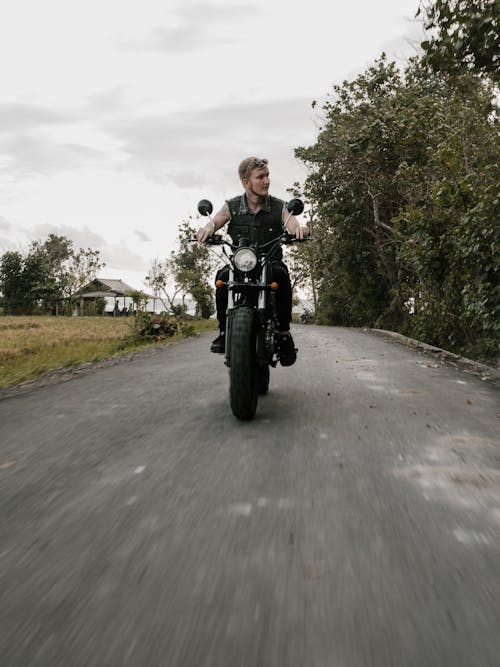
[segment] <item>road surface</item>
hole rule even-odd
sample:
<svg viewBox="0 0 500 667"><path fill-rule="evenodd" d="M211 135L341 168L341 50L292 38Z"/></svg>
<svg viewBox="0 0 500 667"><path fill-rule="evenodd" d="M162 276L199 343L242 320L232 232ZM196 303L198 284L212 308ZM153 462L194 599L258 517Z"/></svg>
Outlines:
<svg viewBox="0 0 500 667"><path fill-rule="evenodd" d="M50 666L287 667L475 667L500 666L500 391L491 384L392 341L361 331L307 325L294 328L300 356L294 367L272 371L270 394L260 399L255 421L239 423L229 410L227 372L220 357L209 353L210 334L169 346L134 359L0 401L1 598L0 664L6 667Z"/></svg>

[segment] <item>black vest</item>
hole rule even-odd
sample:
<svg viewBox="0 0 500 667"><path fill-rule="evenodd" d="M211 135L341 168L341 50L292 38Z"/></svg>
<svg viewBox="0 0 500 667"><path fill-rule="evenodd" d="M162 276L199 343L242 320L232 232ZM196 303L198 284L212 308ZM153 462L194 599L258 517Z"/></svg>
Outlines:
<svg viewBox="0 0 500 667"><path fill-rule="evenodd" d="M268 194L262 207L257 213L253 213L248 207L246 198L244 194L227 201L231 217L228 227L228 233L236 245L241 237L247 238L251 242L256 242L261 245L279 236L283 232L282 215L284 201ZM281 247L275 255L276 260L282 257Z"/></svg>

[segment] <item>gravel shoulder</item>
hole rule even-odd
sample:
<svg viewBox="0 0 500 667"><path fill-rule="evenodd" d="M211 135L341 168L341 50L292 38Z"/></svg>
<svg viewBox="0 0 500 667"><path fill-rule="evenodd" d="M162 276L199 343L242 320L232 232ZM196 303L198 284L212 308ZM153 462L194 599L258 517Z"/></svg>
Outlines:
<svg viewBox="0 0 500 667"><path fill-rule="evenodd" d="M371 329L362 330L375 335L381 336L389 342L395 342L420 351L443 362L472 374L480 377L484 381L489 381L500 387L500 370L471 359L456 354L435 346L430 345L420 341L389 330Z"/></svg>

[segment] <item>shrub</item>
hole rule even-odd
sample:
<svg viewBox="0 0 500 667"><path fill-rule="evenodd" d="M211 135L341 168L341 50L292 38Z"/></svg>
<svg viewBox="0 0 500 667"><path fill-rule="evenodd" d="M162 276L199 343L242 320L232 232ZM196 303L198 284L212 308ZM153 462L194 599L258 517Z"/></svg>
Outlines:
<svg viewBox="0 0 500 667"><path fill-rule="evenodd" d="M137 311L131 325L131 334L127 338L127 342L135 341L138 344L159 341L169 338L180 332L179 322L176 318L164 313L159 314Z"/></svg>

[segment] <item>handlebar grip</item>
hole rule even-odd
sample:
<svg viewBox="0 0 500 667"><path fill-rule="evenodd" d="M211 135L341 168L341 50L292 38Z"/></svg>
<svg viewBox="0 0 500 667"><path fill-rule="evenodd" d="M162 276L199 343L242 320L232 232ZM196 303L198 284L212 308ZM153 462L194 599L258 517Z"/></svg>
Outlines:
<svg viewBox="0 0 500 667"><path fill-rule="evenodd" d="M217 234L213 234L207 238L206 243L213 245L221 245L225 243L223 237Z"/></svg>
<svg viewBox="0 0 500 667"><path fill-rule="evenodd" d="M220 245L224 243L223 238L218 235L211 235L203 242L205 243L215 245ZM188 241L191 242L198 242L198 238L194 237L195 238L189 238Z"/></svg>
<svg viewBox="0 0 500 667"><path fill-rule="evenodd" d="M313 240L314 239L310 236L300 239L298 238L294 235L290 234L286 234L283 241L284 244L289 244L297 242L301 243L304 242Z"/></svg>

